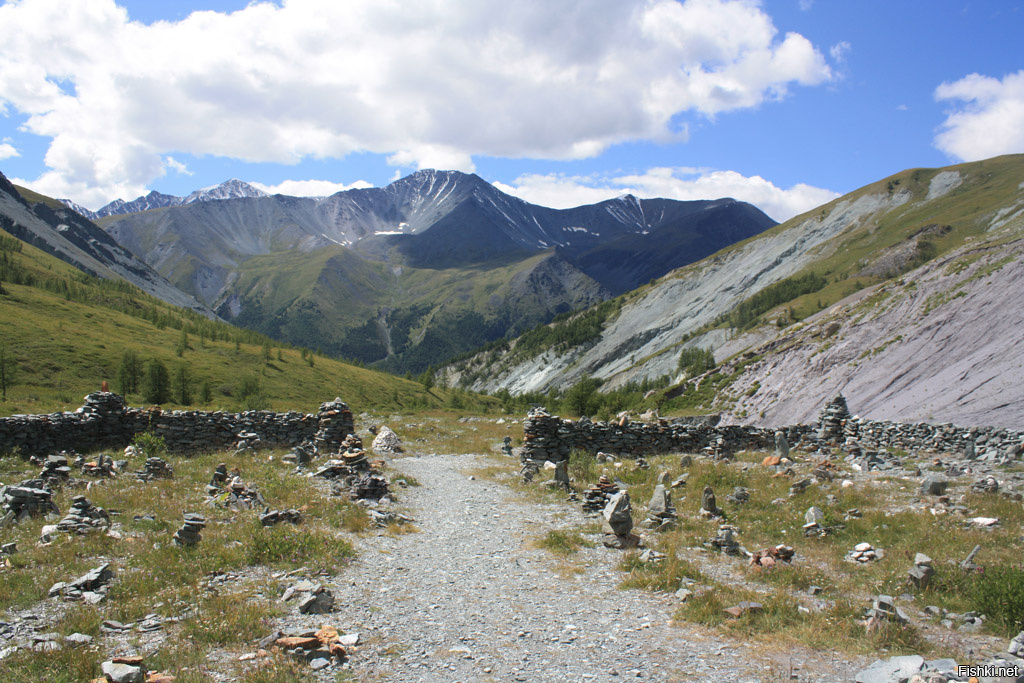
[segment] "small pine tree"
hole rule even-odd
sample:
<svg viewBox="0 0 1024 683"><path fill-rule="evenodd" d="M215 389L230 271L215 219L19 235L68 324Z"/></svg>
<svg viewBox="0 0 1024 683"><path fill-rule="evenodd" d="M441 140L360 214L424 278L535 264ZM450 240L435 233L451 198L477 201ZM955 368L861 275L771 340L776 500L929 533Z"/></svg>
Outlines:
<svg viewBox="0 0 1024 683"><path fill-rule="evenodd" d="M269 365L271 360L271 348L268 341L263 343L262 350L262 358L265 365Z"/></svg>
<svg viewBox="0 0 1024 683"><path fill-rule="evenodd" d="M130 393L134 393L138 392L140 382L142 378L142 366L137 353L133 350L129 349L124 352L118 372L118 382L121 393L126 396Z"/></svg>
<svg viewBox="0 0 1024 683"><path fill-rule="evenodd" d="M200 388L200 401L204 406L210 403L212 399L212 391L208 380L204 380Z"/></svg>
<svg viewBox="0 0 1024 683"><path fill-rule="evenodd" d="M148 365L145 383L143 388L144 398L146 402L156 404L162 404L167 402L170 397L170 380L168 371L165 365L158 359L151 359Z"/></svg>
<svg viewBox="0 0 1024 683"><path fill-rule="evenodd" d="M16 371L16 365L14 357L5 344L0 344L0 392L2 392L2 400L6 400L6 392L8 387L12 385Z"/></svg>
<svg viewBox="0 0 1024 683"><path fill-rule="evenodd" d="M191 391L192 380L189 374L187 365L181 362L176 369L174 380L174 395L180 405L188 405L192 402Z"/></svg>

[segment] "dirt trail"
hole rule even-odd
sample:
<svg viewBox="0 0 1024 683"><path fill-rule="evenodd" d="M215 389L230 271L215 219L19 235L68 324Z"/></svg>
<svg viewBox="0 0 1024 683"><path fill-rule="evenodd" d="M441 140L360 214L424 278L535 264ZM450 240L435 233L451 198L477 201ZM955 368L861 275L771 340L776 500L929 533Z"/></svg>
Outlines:
<svg viewBox="0 0 1024 683"><path fill-rule="evenodd" d="M584 551L571 561L587 565L585 573L557 572L558 560L549 553L530 547L530 537L583 520L579 509L566 505L541 505L514 500L507 488L490 481L469 477L473 469L488 462L481 456L430 455L395 459L392 466L415 477L423 485L401 490L401 503L410 509L421 532L396 536L381 535L361 542L359 558L337 578L342 598L331 621L360 632L364 643L351 661L359 681L422 682L528 681L534 682L651 680L738 683L787 679L767 671L763 659L735 644L719 642L693 627L669 624L675 601L669 596L616 589L623 575L613 568L617 556L602 548ZM833 671L829 680L853 679L850 673ZM816 680L802 673L799 680Z"/></svg>

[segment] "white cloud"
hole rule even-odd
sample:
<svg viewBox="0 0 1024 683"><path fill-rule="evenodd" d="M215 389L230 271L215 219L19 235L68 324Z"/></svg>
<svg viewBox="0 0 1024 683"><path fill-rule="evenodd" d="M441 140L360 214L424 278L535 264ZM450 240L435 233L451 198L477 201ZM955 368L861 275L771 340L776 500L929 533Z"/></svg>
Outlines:
<svg viewBox="0 0 1024 683"><path fill-rule="evenodd" d="M947 116L935 138L936 147L956 158L966 161L974 161L1003 154L1024 152L1024 70L1006 76L1001 80L974 73L952 83L943 83L935 91L935 99L952 101L958 104Z"/></svg>
<svg viewBox="0 0 1024 683"><path fill-rule="evenodd" d="M190 176L193 174L184 163L178 161L170 156L164 158L164 163L167 168L179 174Z"/></svg>
<svg viewBox="0 0 1024 683"><path fill-rule="evenodd" d="M398 0L288 0L280 5L258 1L235 13L197 12L178 22L136 23L111 0L23 0L0 5L0 106L27 115L26 131L53 138L45 159L48 169L32 186L87 204L114 196L131 196L167 170L169 154L214 155L255 162L295 163L305 158L340 158L356 150L389 155L393 164L472 169L474 155L576 160L601 153L607 146L627 141L680 139L687 132L680 113L709 117L784 97L794 84L813 86L832 76L820 52L799 33L780 36L770 17L753 0L567 0L563 2L483 0L409 3Z"/></svg>
<svg viewBox="0 0 1024 683"><path fill-rule="evenodd" d="M5 142L0 144L0 160L16 157L20 156L20 153L10 144Z"/></svg>
<svg viewBox="0 0 1024 683"><path fill-rule="evenodd" d="M270 194L279 194L291 196L328 196L343 191L356 188L365 188L374 187L370 183L360 180L348 185L324 180L309 180L286 180L276 185L267 185L255 182L250 184Z"/></svg>
<svg viewBox="0 0 1024 683"><path fill-rule="evenodd" d="M531 202L555 208L567 208L628 194L646 198L661 197L682 200L714 199L729 197L754 204L774 219L783 221L839 197L837 192L800 183L785 190L758 176L746 177L736 172L704 169L660 167L649 169L642 174L626 175L610 178L587 176L540 175L534 174L521 176L512 184L494 183L499 189Z"/></svg>
<svg viewBox="0 0 1024 683"><path fill-rule="evenodd" d="M829 53L833 60L839 63L845 62L846 58L846 54L850 52L853 46L847 41L842 41L830 47Z"/></svg>

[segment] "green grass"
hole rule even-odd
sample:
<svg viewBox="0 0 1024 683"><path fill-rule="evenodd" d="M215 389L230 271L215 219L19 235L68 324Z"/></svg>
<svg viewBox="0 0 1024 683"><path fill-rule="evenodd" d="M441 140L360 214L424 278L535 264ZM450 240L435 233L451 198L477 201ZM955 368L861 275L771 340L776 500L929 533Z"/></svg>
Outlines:
<svg viewBox="0 0 1024 683"><path fill-rule="evenodd" d="M578 530L550 530L536 541L535 545L556 555L567 556L577 553L581 548L594 546L593 542L586 538Z"/></svg>
<svg viewBox="0 0 1024 683"><path fill-rule="evenodd" d="M0 401L0 415L77 409L84 394L98 390L105 379L118 392L118 371L125 351L133 350L143 363L156 358L167 366L172 377L184 365L191 380L192 406L236 411L241 405L238 393L241 378L255 375L271 409L295 409L309 412L339 394L356 412L371 409L397 410L446 406L454 392L436 387L426 391L422 384L313 354L312 366L303 359L303 352L269 340L272 351L269 362L263 361L263 338L251 332L195 317L129 287L109 285L88 277L30 245L22 244L21 253L6 253L38 282L67 282L76 296L71 298L39 286L3 282L4 294L0 294L0 318L4 327L4 346L15 358L13 384L7 388L7 401ZM480 410L498 402L462 391L460 399L468 409ZM212 397L207 405L198 404L202 383L210 385ZM180 357L177 353L183 324L189 331L187 345ZM143 404L142 393L128 393L128 403Z"/></svg>

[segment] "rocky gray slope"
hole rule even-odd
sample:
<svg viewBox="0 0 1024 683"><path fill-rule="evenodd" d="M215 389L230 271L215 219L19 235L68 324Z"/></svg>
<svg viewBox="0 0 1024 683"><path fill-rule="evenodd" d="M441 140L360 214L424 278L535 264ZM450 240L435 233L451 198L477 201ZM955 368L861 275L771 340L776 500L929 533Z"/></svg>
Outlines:
<svg viewBox="0 0 1024 683"><path fill-rule="evenodd" d="M589 374L606 380L605 389L648 378L676 376L681 345L711 347L719 361L738 354L764 356L748 368L716 405L733 420L786 425L811 419L806 409L843 390L867 417L1020 426L1024 393L1019 390L1024 354L1019 338L1020 313L1006 304L1020 298L1019 241L1024 229L1024 157L1016 156L942 169L908 171L846 196L627 295L617 316L607 321L599 336L584 344L523 357L511 352L500 358L486 354L443 371L453 384L471 378L470 387L479 390L508 389L514 393L568 387ZM880 294L856 306L849 303L795 327L761 326L742 333L721 328L693 336L757 291L809 268L827 275L844 268L862 282L882 281ZM963 245L941 253L943 244Z"/></svg>
<svg viewBox="0 0 1024 683"><path fill-rule="evenodd" d="M67 199L58 199L61 203L91 220L112 216L121 215L198 202L237 198L266 196L266 193L251 185L237 179L231 179L218 185L194 191L184 198L154 191L130 201L118 198L96 211L89 210Z"/></svg>
<svg viewBox="0 0 1024 683"><path fill-rule="evenodd" d="M172 304L197 311L209 317L216 317L211 310L174 286L147 264L123 247L96 225L71 209L55 208L42 202L32 203L26 201L8 180L0 173L0 228L20 239L92 275L104 278L123 279L155 297Z"/></svg>
<svg viewBox="0 0 1024 683"><path fill-rule="evenodd" d="M841 391L864 417L912 422L952 422L969 425L993 424L1018 429L1024 427L1024 351L1024 309L1010 302L1019 301L1024 281L1024 239L1006 230L1007 241L987 247L969 245L905 275L901 283L891 282L853 296L752 350L763 358L745 367L732 392L740 396L728 414L734 419L761 424L808 422L815 416L806 408Z"/></svg>

